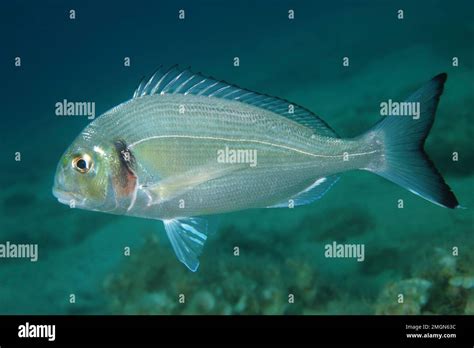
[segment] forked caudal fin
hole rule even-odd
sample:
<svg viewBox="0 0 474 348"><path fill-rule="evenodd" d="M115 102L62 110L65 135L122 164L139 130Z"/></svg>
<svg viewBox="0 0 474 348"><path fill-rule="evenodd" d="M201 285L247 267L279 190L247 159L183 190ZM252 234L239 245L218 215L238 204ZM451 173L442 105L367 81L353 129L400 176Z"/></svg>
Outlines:
<svg viewBox="0 0 474 348"><path fill-rule="evenodd" d="M366 169L375 173L438 205L449 208L459 208L459 203L452 191L427 155L424 150L424 142L433 124L436 110L448 74L442 73L435 77L410 96L404 103L419 106L418 113L412 117L405 115L392 115L386 116L360 138L370 141L377 138L382 144L382 158L376 165L370 166Z"/></svg>

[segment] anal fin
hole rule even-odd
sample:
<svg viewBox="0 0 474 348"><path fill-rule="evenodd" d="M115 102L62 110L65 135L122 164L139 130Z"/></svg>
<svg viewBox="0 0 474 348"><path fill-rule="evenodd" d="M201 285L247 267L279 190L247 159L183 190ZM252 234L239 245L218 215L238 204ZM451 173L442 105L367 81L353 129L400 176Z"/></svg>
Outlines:
<svg viewBox="0 0 474 348"><path fill-rule="evenodd" d="M319 199L327 193L335 183L339 180L339 176L335 175L324 177L319 178L311 185L295 195L282 202L266 207L269 208L289 208L289 200L292 200L295 206L307 205Z"/></svg>

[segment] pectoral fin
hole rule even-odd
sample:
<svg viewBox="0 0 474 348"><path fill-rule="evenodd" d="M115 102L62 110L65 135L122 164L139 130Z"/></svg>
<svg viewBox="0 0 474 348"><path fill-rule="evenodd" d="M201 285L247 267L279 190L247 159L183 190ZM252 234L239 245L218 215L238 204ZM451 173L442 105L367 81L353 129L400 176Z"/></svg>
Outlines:
<svg viewBox="0 0 474 348"><path fill-rule="evenodd" d="M164 220L165 229L174 250L178 259L188 267L191 271L195 272L199 265L198 257L201 253L210 230L208 220L201 218L192 217L188 218L178 218L170 220Z"/></svg>
<svg viewBox="0 0 474 348"><path fill-rule="evenodd" d="M201 184L211 180L228 174L231 172L242 169L244 166L232 164L225 165L219 164L214 164L196 168L181 174L171 176L163 179L157 184L141 188L149 196L149 201L148 205L152 205L173 199L183 194Z"/></svg>

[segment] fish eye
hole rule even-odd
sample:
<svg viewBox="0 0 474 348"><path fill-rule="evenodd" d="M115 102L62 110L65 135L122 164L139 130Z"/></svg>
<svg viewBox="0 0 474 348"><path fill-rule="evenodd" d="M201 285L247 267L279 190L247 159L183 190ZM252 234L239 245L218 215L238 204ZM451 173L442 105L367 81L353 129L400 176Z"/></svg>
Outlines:
<svg viewBox="0 0 474 348"><path fill-rule="evenodd" d="M74 158L72 162L72 165L75 170L81 173L85 173L89 172L92 167L93 163L91 158L89 155L85 154L83 155L79 155Z"/></svg>

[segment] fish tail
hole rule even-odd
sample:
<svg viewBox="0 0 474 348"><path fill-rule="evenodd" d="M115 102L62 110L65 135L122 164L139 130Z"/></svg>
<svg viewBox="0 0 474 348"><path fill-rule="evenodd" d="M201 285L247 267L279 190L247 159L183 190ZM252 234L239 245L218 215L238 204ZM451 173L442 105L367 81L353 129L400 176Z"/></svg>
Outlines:
<svg viewBox="0 0 474 348"><path fill-rule="evenodd" d="M405 102L418 103L418 112L415 116L398 115L386 116L367 132L361 136L366 142L370 142L372 146L378 146L381 156L377 158L365 169L375 173L391 181L433 203L448 208L456 208L460 207L456 197L424 150L424 144L433 124L436 110L447 76L446 72L436 76L410 96Z"/></svg>

